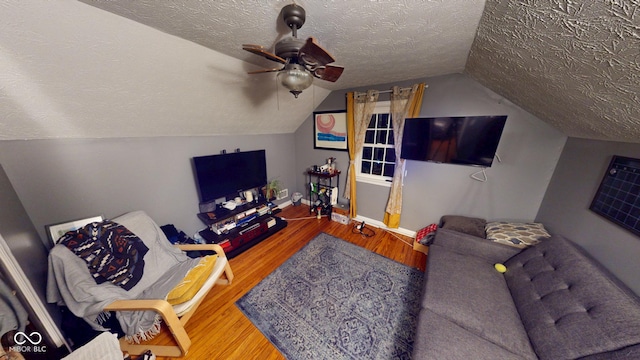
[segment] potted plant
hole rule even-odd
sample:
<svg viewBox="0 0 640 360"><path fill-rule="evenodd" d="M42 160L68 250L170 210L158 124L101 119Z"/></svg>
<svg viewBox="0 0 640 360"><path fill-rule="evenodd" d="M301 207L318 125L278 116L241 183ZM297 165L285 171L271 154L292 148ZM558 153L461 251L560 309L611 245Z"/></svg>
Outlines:
<svg viewBox="0 0 640 360"><path fill-rule="evenodd" d="M268 181L266 185L262 188L263 192L264 195L267 200L272 200L276 198L278 194L282 189L282 185L280 181L277 179L273 179Z"/></svg>

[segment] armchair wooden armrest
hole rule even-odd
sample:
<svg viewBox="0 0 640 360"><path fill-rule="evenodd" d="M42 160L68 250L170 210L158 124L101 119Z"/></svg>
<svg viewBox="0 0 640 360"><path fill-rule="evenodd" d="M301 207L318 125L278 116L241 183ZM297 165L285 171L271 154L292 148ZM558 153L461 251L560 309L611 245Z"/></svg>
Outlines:
<svg viewBox="0 0 640 360"><path fill-rule="evenodd" d="M219 256L226 258L226 254L221 246L217 244L178 244L174 246L183 251L213 251ZM226 276L226 279L217 279L216 284L226 285L231 284L234 277L233 273L227 259L224 272Z"/></svg>
<svg viewBox="0 0 640 360"><path fill-rule="evenodd" d="M183 323L174 312L172 306L165 300L117 300L105 307L104 311L124 311L151 310L157 312L162 316L163 320L171 332L177 344L176 346L168 345L164 346L160 345L150 345L130 344L123 338L119 339L121 349L132 354L141 354L150 349L156 356L180 357L186 354L191 344L191 340L185 330Z"/></svg>
<svg viewBox="0 0 640 360"><path fill-rule="evenodd" d="M181 250L186 251L205 251L207 250L216 252L217 254L222 256L226 256L224 251L222 247L220 245L216 244L176 244L175 246Z"/></svg>

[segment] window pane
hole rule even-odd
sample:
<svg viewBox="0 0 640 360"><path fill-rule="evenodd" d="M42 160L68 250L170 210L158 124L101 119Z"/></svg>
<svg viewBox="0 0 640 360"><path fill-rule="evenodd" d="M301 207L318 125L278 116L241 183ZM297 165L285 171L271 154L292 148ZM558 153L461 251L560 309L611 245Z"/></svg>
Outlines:
<svg viewBox="0 0 640 360"><path fill-rule="evenodd" d="M384 176L393 177L394 169L394 165L392 164L385 164L384 167L384 172L383 174Z"/></svg>
<svg viewBox="0 0 640 360"><path fill-rule="evenodd" d="M370 174L371 172L371 162L369 161L362 161L361 173L366 174Z"/></svg>
<svg viewBox="0 0 640 360"><path fill-rule="evenodd" d="M376 124L377 114L373 114L371 117L370 121L367 128L372 129L376 127Z"/></svg>
<svg viewBox="0 0 640 360"><path fill-rule="evenodd" d="M371 174L376 175L382 175L382 170L383 168L382 163L377 162L373 162L373 167L371 171Z"/></svg>
<svg viewBox="0 0 640 360"><path fill-rule="evenodd" d="M385 128L383 129L389 128L389 114L378 114L378 128Z"/></svg>
<svg viewBox="0 0 640 360"><path fill-rule="evenodd" d="M376 136L376 143L381 144L386 144L387 139L387 135L388 131L384 130L378 130Z"/></svg>
<svg viewBox="0 0 640 360"><path fill-rule="evenodd" d="M373 144L374 142L375 135L375 131L373 130L367 130L365 136L365 143L369 144Z"/></svg>
<svg viewBox="0 0 640 360"><path fill-rule="evenodd" d="M388 113L378 113L372 115L368 123L368 127L365 133L364 146L360 154L361 159L360 168L360 173L364 175L369 175L370 179L377 176L381 178L380 180L391 178L395 169L395 163L398 159L394 147L392 116Z"/></svg>
<svg viewBox="0 0 640 360"><path fill-rule="evenodd" d="M384 159L384 148L375 148L374 151L374 157L373 159L377 161L383 161Z"/></svg>
<svg viewBox="0 0 640 360"><path fill-rule="evenodd" d="M385 161L388 162L394 163L396 161L395 150L394 148L387 148L386 152Z"/></svg>
<svg viewBox="0 0 640 360"><path fill-rule="evenodd" d="M373 148L371 147L363 147L362 155L362 159L365 160L371 160L372 158L373 152Z"/></svg>

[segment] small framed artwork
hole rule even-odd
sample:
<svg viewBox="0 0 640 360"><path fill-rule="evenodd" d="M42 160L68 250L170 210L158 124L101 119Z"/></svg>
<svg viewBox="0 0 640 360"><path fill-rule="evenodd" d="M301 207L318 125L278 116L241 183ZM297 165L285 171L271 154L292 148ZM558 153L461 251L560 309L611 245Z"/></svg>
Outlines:
<svg viewBox="0 0 640 360"><path fill-rule="evenodd" d="M347 128L346 111L324 111L322 112L314 112L314 149L321 149L336 150L347 151Z"/></svg>
<svg viewBox="0 0 640 360"><path fill-rule="evenodd" d="M55 246L60 238L66 233L70 231L74 231L79 229L88 224L95 222L101 222L105 219L101 215L88 218L75 220L63 223L48 225L45 226L48 237L52 246Z"/></svg>

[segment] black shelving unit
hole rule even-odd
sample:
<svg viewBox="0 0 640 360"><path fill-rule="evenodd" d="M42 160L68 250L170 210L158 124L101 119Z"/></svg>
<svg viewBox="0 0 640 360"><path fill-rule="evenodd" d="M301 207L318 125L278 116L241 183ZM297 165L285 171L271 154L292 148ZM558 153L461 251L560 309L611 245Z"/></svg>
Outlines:
<svg viewBox="0 0 640 360"><path fill-rule="evenodd" d="M255 224L249 224L244 227L238 227L230 231L226 234L219 235L209 229L202 230L200 234L208 243L219 244L225 241L231 242L231 248L226 249L225 254L229 260L261 242L286 227L288 223L280 217L274 216L264 216L275 220L275 225L267 229L261 233L257 233L253 236L242 237L239 232ZM261 219L262 222L269 220L267 219Z"/></svg>
<svg viewBox="0 0 640 360"><path fill-rule="evenodd" d="M307 171L308 179L308 198L310 206L310 212L318 214L318 210L322 216L323 215L331 216L332 208L330 201L330 196L335 186L337 192L337 187L340 182L340 170L332 173L324 172L317 172L311 170ZM335 185L332 181L336 179Z"/></svg>
<svg viewBox="0 0 640 360"><path fill-rule="evenodd" d="M265 199L240 205L231 211L225 208L218 208L213 212L201 213L197 216L207 225L206 229L199 232L200 236L208 243L219 244L224 248L226 256L230 259L238 255L284 228L288 225L286 221L275 215L281 211L277 206L270 206L268 212L261 215L256 212L252 214L239 219L238 216L254 208L259 208L268 204ZM211 229L221 229L220 225L229 222L233 222L236 224L234 228L227 230L217 232Z"/></svg>

